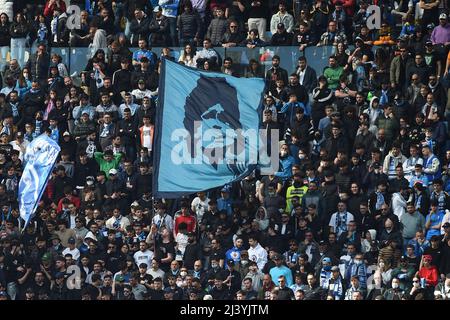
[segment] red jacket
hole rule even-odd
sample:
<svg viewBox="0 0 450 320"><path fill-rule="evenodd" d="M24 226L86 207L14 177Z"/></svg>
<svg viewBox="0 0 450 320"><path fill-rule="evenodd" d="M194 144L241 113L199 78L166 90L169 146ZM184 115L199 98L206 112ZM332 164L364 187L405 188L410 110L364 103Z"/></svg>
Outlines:
<svg viewBox="0 0 450 320"><path fill-rule="evenodd" d="M57 212L60 212L62 209L62 204L63 200L67 198L68 199L72 202L71 203L75 205L78 210L80 208L81 202L80 198L79 198L75 196L72 196L68 197L64 197L60 199L58 203Z"/></svg>
<svg viewBox="0 0 450 320"><path fill-rule="evenodd" d="M338 1L343 2L343 8L347 16L351 16L351 18L354 14L355 6L355 0L340 0ZM332 0L333 5L335 5L338 0Z"/></svg>
<svg viewBox="0 0 450 320"><path fill-rule="evenodd" d="M426 281L427 286L436 286L438 283L438 271L435 265L428 268L424 267L422 267L419 271L419 276L420 278L424 278Z"/></svg>
<svg viewBox="0 0 450 320"><path fill-rule="evenodd" d="M60 6L59 4L61 14L66 12L66 6L64 1L62 0L56 0L53 4L49 6L49 2L51 1L47 1L47 2L44 9L44 16L48 18L53 18L53 15L54 11L57 7L56 2L59 2Z"/></svg>
<svg viewBox="0 0 450 320"><path fill-rule="evenodd" d="M180 215L182 216L177 217L175 221L175 223L174 230L176 235L178 232L178 228L179 224L183 222L186 223L188 232L195 232L196 223L196 219L192 215L186 216Z"/></svg>

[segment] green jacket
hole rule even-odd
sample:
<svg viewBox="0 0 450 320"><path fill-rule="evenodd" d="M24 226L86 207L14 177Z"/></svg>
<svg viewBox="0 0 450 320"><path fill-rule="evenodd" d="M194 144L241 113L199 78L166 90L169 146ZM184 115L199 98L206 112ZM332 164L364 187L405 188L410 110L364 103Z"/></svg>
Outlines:
<svg viewBox="0 0 450 320"><path fill-rule="evenodd" d="M99 165L100 169L100 171L104 171L106 174L107 179L109 178L109 174L108 174L110 169L117 169L118 166L122 157L122 156L121 152L115 155L113 160L110 162L105 161L103 157L104 153L100 152L95 152L94 155L95 160L96 160Z"/></svg>
<svg viewBox="0 0 450 320"><path fill-rule="evenodd" d="M343 68L344 67L338 66L334 68L328 67L326 67L324 71L324 75L327 79L328 85L329 88L334 90L338 87L339 83L339 79L340 77L343 73Z"/></svg>
<svg viewBox="0 0 450 320"><path fill-rule="evenodd" d="M378 129L384 129L385 131L385 139L389 142L390 142L394 141L398 133L399 129L399 125L397 120L395 117L391 118L380 115L375 122L375 126L376 125Z"/></svg>

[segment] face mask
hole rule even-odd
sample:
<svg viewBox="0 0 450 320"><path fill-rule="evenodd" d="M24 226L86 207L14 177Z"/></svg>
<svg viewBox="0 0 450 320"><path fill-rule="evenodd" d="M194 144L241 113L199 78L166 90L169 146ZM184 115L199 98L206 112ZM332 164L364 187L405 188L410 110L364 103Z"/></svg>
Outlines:
<svg viewBox="0 0 450 320"><path fill-rule="evenodd" d="M393 283L392 286L393 289L397 289L399 286L399 284L397 283Z"/></svg>
<svg viewBox="0 0 450 320"><path fill-rule="evenodd" d="M218 265L216 264L211 264L211 267L214 269L218 268Z"/></svg>
<svg viewBox="0 0 450 320"><path fill-rule="evenodd" d="M331 270L331 266L329 265L323 267L325 271L330 271Z"/></svg>
<svg viewBox="0 0 450 320"><path fill-rule="evenodd" d="M303 154L302 154L297 157L301 160L302 160L306 158L307 157Z"/></svg>
<svg viewBox="0 0 450 320"><path fill-rule="evenodd" d="M354 260L355 264L359 265L362 264L362 260L358 260L360 259L356 260L355 261Z"/></svg>
<svg viewBox="0 0 450 320"><path fill-rule="evenodd" d="M280 155L281 157L285 157L287 154L287 152L285 151L280 151Z"/></svg>
<svg viewBox="0 0 450 320"><path fill-rule="evenodd" d="M249 261L247 260L241 260L241 264L243 265L247 265Z"/></svg>
<svg viewBox="0 0 450 320"><path fill-rule="evenodd" d="M268 195L272 197L273 196L275 196L275 192L269 192Z"/></svg>
<svg viewBox="0 0 450 320"><path fill-rule="evenodd" d="M420 176L422 174L419 172L415 172L415 176Z"/></svg>
<svg viewBox="0 0 450 320"><path fill-rule="evenodd" d="M183 277L187 276L187 272L183 271L184 272L180 272L180 275Z"/></svg>

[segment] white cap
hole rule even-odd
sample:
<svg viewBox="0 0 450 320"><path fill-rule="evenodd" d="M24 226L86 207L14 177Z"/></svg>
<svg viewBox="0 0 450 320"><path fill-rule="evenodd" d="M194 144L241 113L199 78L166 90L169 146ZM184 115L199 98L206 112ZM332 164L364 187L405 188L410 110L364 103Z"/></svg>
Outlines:
<svg viewBox="0 0 450 320"><path fill-rule="evenodd" d="M440 14L439 19L447 19L447 15L445 13L441 13L443 14Z"/></svg>
<svg viewBox="0 0 450 320"><path fill-rule="evenodd" d="M117 175L118 171L115 169L113 168L109 170L109 174L112 175Z"/></svg>

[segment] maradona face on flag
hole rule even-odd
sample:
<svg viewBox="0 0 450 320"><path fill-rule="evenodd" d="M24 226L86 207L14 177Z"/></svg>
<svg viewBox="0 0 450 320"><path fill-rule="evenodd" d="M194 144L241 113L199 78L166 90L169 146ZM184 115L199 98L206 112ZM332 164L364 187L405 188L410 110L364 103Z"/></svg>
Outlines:
<svg viewBox="0 0 450 320"><path fill-rule="evenodd" d="M174 197L220 186L248 175L261 161L261 151L266 145L263 141L267 131L260 131L260 120L264 83L263 79L238 78L218 73L209 73L189 68L164 59L161 70L159 103L156 122L156 134L154 170L154 192L157 197ZM268 161L266 151L265 165ZM271 163L279 164L277 159ZM278 136L272 140L277 141Z"/></svg>
<svg viewBox="0 0 450 320"><path fill-rule="evenodd" d="M35 211L45 189L49 177L51 173L60 151L60 147L56 142L46 135L42 134L36 138L27 146L25 156L24 155L25 166L19 185L18 191L20 215L25 221L24 229L29 221L34 215Z"/></svg>

